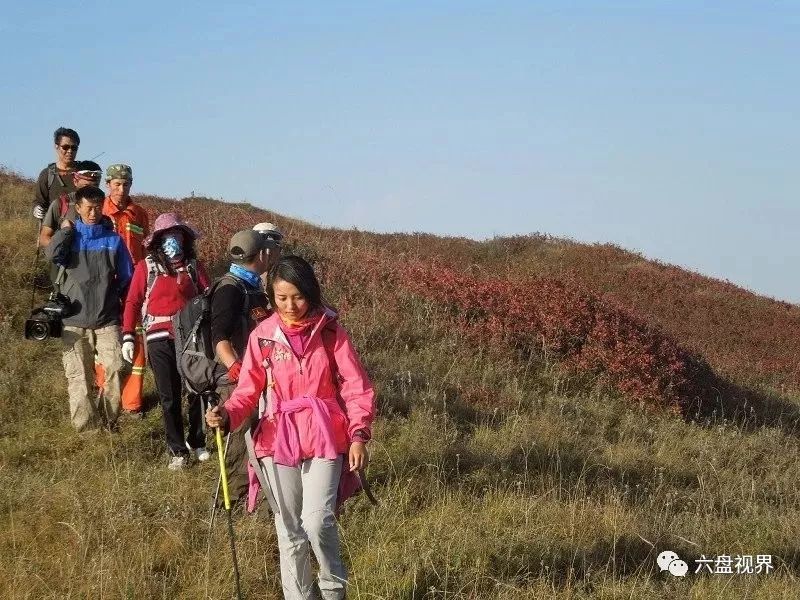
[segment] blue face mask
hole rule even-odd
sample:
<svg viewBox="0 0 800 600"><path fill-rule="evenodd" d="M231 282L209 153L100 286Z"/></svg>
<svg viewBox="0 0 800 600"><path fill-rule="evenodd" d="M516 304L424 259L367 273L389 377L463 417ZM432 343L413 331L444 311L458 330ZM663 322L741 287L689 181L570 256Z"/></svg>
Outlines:
<svg viewBox="0 0 800 600"><path fill-rule="evenodd" d="M173 259L179 256L182 252L181 244L174 236L169 236L164 238L161 245L163 251L168 258Z"/></svg>

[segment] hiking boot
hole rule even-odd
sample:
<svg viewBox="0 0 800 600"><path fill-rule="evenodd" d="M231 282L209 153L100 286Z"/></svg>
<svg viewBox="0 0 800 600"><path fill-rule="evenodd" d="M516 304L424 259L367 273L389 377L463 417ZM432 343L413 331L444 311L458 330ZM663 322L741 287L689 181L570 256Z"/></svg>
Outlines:
<svg viewBox="0 0 800 600"><path fill-rule="evenodd" d="M196 458L199 462L205 462L209 460L211 456L209 451L204 447L194 449L195 454Z"/></svg>
<svg viewBox="0 0 800 600"><path fill-rule="evenodd" d="M187 464L187 460L185 456L181 455L172 456L169 464L168 465L168 469L173 471L177 471L181 470L185 468Z"/></svg>

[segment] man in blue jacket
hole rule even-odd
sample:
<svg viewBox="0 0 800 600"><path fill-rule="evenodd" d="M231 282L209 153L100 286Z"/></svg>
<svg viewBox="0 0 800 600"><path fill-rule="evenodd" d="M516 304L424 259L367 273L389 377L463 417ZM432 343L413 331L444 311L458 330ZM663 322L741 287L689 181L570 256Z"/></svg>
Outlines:
<svg viewBox="0 0 800 600"><path fill-rule="evenodd" d="M123 364L121 353L121 303L132 276L132 260L121 237L102 223L102 210L105 196L102 190L94 186L87 186L77 191L75 197L76 221L64 219L47 247L48 258L60 268L58 280L61 284L61 292L71 300L70 309L63 321L62 341L64 345L63 362L67 379L72 424L78 432L96 427L100 422L113 431L120 411ZM95 354L105 369L105 391L99 398L95 387Z"/></svg>

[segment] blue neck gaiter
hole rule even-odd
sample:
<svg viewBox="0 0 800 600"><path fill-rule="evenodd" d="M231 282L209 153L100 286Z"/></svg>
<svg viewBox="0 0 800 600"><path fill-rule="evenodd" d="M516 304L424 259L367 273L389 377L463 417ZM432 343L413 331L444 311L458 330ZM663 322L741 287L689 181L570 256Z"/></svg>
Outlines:
<svg viewBox="0 0 800 600"><path fill-rule="evenodd" d="M230 274L240 279L257 290L261 284L260 276L256 273L236 264L231 264L229 271Z"/></svg>

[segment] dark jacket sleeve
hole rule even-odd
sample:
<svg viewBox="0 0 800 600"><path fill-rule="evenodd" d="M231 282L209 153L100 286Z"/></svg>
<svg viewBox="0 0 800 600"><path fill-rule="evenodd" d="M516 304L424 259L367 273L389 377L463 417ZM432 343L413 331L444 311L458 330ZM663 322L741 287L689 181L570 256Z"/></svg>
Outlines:
<svg viewBox="0 0 800 600"><path fill-rule="evenodd" d="M211 307L211 329L212 347L216 348L218 342L227 340L232 342L238 327L241 327L242 315L244 304L244 295L236 284L219 285L213 292Z"/></svg>
<svg viewBox="0 0 800 600"><path fill-rule="evenodd" d="M75 234L74 228L60 228L56 230L49 244L46 248L46 255L48 259L55 264L61 266L68 266L71 249Z"/></svg>
<svg viewBox="0 0 800 600"><path fill-rule="evenodd" d="M33 206L40 206L45 210L47 209L50 203L49 194L49 190L47 185L48 181L48 174L49 168L45 168L40 173L37 179L34 197Z"/></svg>

